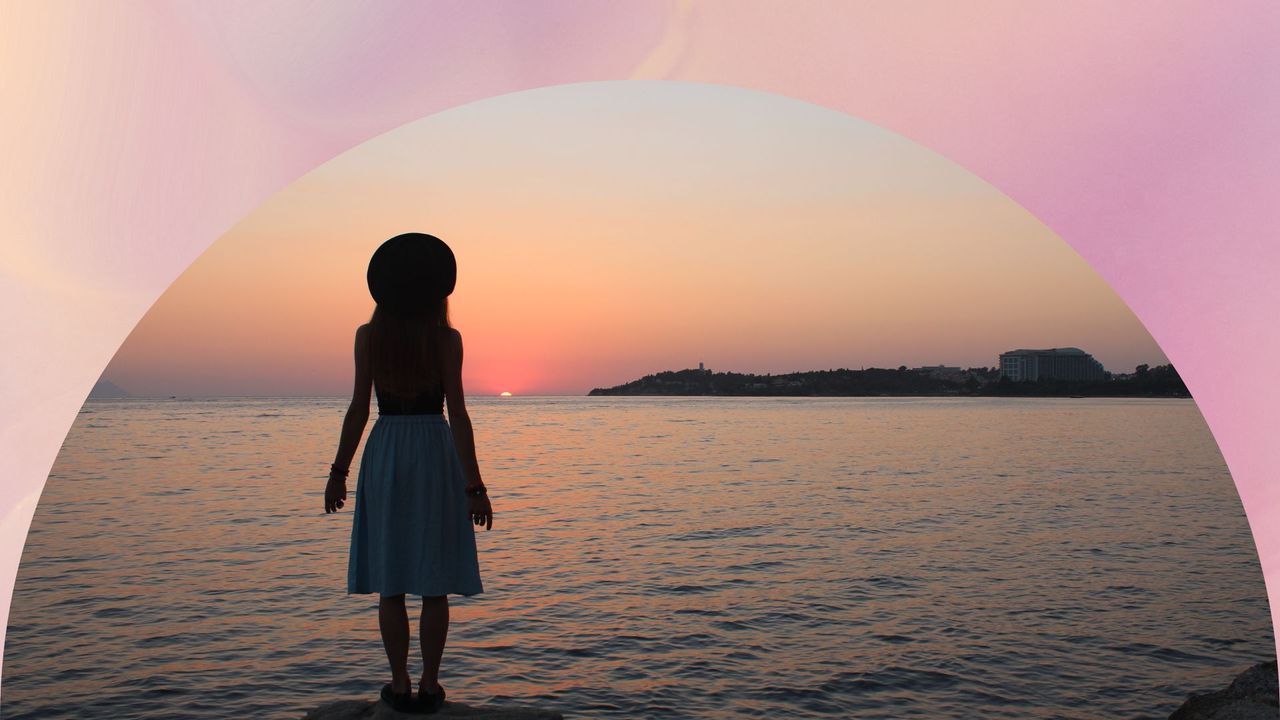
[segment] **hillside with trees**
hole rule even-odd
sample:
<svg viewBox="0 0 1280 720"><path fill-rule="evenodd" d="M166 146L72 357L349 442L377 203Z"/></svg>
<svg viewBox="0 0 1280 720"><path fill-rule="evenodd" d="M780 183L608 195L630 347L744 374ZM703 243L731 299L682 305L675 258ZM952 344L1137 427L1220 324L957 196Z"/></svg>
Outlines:
<svg viewBox="0 0 1280 720"><path fill-rule="evenodd" d="M1109 375L1104 380L1089 382L1044 381L1040 382L1011 382L992 368L971 368L945 376L927 369L909 369L904 366L894 369L869 368L857 370L839 369L763 375L693 369L660 372L613 387L592 389L587 395L594 396L972 396L1191 397L1186 386L1171 365L1151 367L1141 364L1132 375Z"/></svg>

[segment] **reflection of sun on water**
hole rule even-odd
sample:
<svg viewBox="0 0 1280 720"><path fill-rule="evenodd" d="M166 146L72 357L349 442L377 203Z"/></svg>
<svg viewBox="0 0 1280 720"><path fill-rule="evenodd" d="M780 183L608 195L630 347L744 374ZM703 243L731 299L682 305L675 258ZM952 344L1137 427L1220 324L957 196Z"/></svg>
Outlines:
<svg viewBox="0 0 1280 720"><path fill-rule="evenodd" d="M512 393L508 391L502 391L499 396L502 397L511 397Z"/></svg>

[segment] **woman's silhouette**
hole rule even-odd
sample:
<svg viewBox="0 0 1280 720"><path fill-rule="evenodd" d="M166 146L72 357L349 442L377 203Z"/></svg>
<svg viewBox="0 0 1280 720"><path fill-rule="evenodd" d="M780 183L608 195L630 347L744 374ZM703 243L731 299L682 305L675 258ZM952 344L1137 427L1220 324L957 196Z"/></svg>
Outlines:
<svg viewBox="0 0 1280 720"><path fill-rule="evenodd" d="M478 468L471 425L465 405L461 378L462 336L448 324L447 298L456 283L456 260L446 244L429 234L407 233L388 239L374 254L368 269L368 286L377 305L370 321L355 332L355 386L325 494L325 512L336 512L346 501L348 469L369 416L371 389L376 393L379 414L363 450L358 477L348 567L348 593L380 593L379 624L393 680L382 689L382 698L397 711L435 712L445 699L437 679L449 622L448 594L472 595L482 593L473 524L492 528L492 510ZM420 643L424 666L415 701L407 667L409 628L404 594L421 595ZM447 400L448 422L442 415Z"/></svg>

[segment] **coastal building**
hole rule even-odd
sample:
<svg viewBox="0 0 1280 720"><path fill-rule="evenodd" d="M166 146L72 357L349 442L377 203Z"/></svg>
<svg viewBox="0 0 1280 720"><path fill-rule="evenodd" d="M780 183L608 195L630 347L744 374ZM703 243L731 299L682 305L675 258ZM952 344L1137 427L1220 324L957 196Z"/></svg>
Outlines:
<svg viewBox="0 0 1280 720"><path fill-rule="evenodd" d="M1046 380L1073 381L1088 381L1103 380L1106 375L1102 365L1089 354L1077 347L1042 349L1018 349L999 354L999 364L1000 376L1014 382L1032 382Z"/></svg>
<svg viewBox="0 0 1280 720"><path fill-rule="evenodd" d="M931 377L938 379L958 381L964 378L965 373L964 368L942 365L936 366L923 366L915 369L916 371L924 373Z"/></svg>

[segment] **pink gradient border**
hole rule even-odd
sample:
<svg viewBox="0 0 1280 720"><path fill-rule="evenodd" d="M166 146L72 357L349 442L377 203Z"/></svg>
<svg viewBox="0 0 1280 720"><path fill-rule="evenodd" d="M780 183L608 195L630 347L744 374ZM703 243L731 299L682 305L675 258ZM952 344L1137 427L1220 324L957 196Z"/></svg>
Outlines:
<svg viewBox="0 0 1280 720"><path fill-rule="evenodd" d="M861 117L942 153L1007 193L1071 244L1127 301L1185 377L1228 462L1253 529L1275 620L1280 619L1280 444L1269 436L1280 424L1280 379L1264 373L1280 346L1280 281L1280 133L1280 64L1271 59L1280 39L1280 3L977 2L928 4L817 2L507 2L463 3L9 3L0 8L0 157L0 316L9 347L0 356L0 466L7 491L0 498L0 613L7 617L18 560L39 492L86 393L140 316L200 252L268 196L337 154L398 125L462 103L513 91L569 82L638 78L729 84L798 98Z"/></svg>

